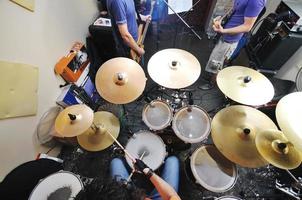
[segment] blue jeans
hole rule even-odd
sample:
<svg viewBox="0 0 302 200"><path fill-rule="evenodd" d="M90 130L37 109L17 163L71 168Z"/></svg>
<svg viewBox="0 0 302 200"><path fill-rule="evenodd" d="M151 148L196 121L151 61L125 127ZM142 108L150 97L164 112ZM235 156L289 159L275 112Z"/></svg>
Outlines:
<svg viewBox="0 0 302 200"><path fill-rule="evenodd" d="M169 156L165 161L163 170L161 176L163 180L173 187L176 192L178 192L179 184L179 162L178 158L174 156ZM110 176L118 181L127 180L129 176L129 174L122 160L118 158L115 158L111 161L110 166ZM154 200L161 200L161 198L157 190L155 189L150 193L149 198L150 198Z"/></svg>

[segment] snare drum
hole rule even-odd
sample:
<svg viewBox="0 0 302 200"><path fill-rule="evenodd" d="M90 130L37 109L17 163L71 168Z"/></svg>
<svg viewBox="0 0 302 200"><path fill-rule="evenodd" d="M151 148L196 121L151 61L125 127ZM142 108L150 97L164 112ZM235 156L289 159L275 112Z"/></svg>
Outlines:
<svg viewBox="0 0 302 200"><path fill-rule="evenodd" d="M164 161L167 154L166 151L166 147L162 139L158 136L154 134L149 131L140 131L136 133L129 139L129 140L125 148L128 152L136 158L140 158L144 153L144 155L142 159L151 169L155 170L159 168L162 164ZM133 165L131 160L126 156L127 163L133 168Z"/></svg>
<svg viewBox="0 0 302 200"><path fill-rule="evenodd" d="M199 148L195 150L190 159L190 165L192 173L197 183L204 187L206 189L210 191L219 193L221 192L225 192L231 189L235 185L238 175L236 165L230 161L225 158L218 150L215 146L211 145L206 145Z"/></svg>
<svg viewBox="0 0 302 200"><path fill-rule="evenodd" d="M29 200L45 200L50 199L52 195L54 200L55 198L59 199L64 199L68 200L70 199L74 199L79 192L83 189L83 184L79 177L78 177L74 174L70 172L65 171L62 171L55 173L48 176L36 185L29 198Z"/></svg>
<svg viewBox="0 0 302 200"><path fill-rule="evenodd" d="M203 109L197 106L187 106L182 108L175 113L174 118L172 123L172 127L176 135L182 140L187 143L197 143L207 139L211 129L211 120L207 112Z"/></svg>
<svg viewBox="0 0 302 200"><path fill-rule="evenodd" d="M222 196L224 197L220 197L215 200L243 200L239 198L238 197L230 196L229 196Z"/></svg>
<svg viewBox="0 0 302 200"><path fill-rule="evenodd" d="M142 119L145 124L152 130L156 130L155 131L164 129L165 128L170 125L171 122L173 117L173 113L171 108L170 107L166 102L159 100L155 100L144 106L142 114Z"/></svg>

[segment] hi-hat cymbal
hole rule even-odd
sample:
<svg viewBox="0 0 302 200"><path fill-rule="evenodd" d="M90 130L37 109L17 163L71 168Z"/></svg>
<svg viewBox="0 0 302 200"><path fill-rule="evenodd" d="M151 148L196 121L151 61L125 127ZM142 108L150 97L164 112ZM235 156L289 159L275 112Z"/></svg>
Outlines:
<svg viewBox="0 0 302 200"><path fill-rule="evenodd" d="M117 57L119 58L114 58L109 60L102 65L97 72L96 77L96 87L98 92L103 98L109 102L116 104L125 104L133 101L139 97L142 93L145 87L147 78L146 80L145 74L143 70L140 65L131 59L127 58Z"/></svg>
<svg viewBox="0 0 302 200"><path fill-rule="evenodd" d="M191 85L199 78L201 70L200 64L196 58L190 53L186 51L179 49L166 49L158 52L153 55L150 59L148 63L148 72L150 76L155 82L164 87L174 89L178 89L187 87Z"/></svg>
<svg viewBox="0 0 302 200"><path fill-rule="evenodd" d="M256 146L258 151L263 157L266 160L271 164L279 168L284 169L293 169L298 167L301 163L301 156L298 150L294 147L292 143L289 142L283 134L283 133L277 130L266 130L257 134L256 139Z"/></svg>
<svg viewBox="0 0 302 200"><path fill-rule="evenodd" d="M295 148L296 148L300 151L302 151L302 92L296 92L287 95L282 98L278 103L276 109L276 116L278 124L280 128L286 137L290 142L294 144Z"/></svg>
<svg viewBox="0 0 302 200"><path fill-rule="evenodd" d="M216 147L218 148L223 155L233 162L245 167L255 168L263 166L269 164L262 157L258 152L256 147L255 140L256 135L263 130L270 129L278 130L273 121L263 113L253 108L247 106L237 105L225 108L218 112L214 117L212 121L212 138Z"/></svg>
<svg viewBox="0 0 302 200"><path fill-rule="evenodd" d="M88 107L89 106L83 105L73 105L66 108L62 111L60 112L55 121L55 129L61 136L68 137L73 137L81 134L87 130L91 125L93 121L93 110Z"/></svg>
<svg viewBox="0 0 302 200"><path fill-rule="evenodd" d="M220 90L228 97L233 100L242 104L249 105L262 105L271 101L274 95L274 88L272 84L265 76L258 72L252 69L246 67L238 66L231 66L233 67L228 67L219 72L217 76L217 84Z"/></svg>
<svg viewBox="0 0 302 200"><path fill-rule="evenodd" d="M94 125L82 134L76 137L80 146L89 151L100 151L107 148L108 147L114 143L114 141L111 137L107 132L108 131L113 137L117 138L119 134L120 128L120 124L118 118L110 112L100 111L101 112L96 112L94 115L94 119L93 121Z"/></svg>

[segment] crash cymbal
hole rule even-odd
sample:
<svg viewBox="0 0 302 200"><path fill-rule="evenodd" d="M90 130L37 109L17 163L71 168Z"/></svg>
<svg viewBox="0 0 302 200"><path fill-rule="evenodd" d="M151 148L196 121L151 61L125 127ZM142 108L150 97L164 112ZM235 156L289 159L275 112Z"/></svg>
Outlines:
<svg viewBox="0 0 302 200"><path fill-rule="evenodd" d="M98 92L103 98L109 102L116 104L125 104L133 101L139 97L142 93L145 87L146 82L146 78L143 70L140 65L131 59L127 58L117 57L119 58L114 58L109 60L102 65L97 72L96 77L96 87Z"/></svg>
<svg viewBox="0 0 302 200"><path fill-rule="evenodd" d="M217 84L219 88L226 96L235 101L242 104L249 105L262 105L271 101L274 95L274 88L272 84L265 76L258 72L252 69L246 67L238 66L231 66L233 67L228 67L219 72L217 76Z"/></svg>
<svg viewBox="0 0 302 200"><path fill-rule="evenodd" d="M196 58L190 53L186 51L179 49L166 49L158 52L153 55L150 59L148 63L148 72L150 76L155 82L164 87L174 89L178 89L187 87L193 84L199 77L201 70L200 64Z"/></svg>
<svg viewBox="0 0 302 200"><path fill-rule="evenodd" d="M94 125L82 134L76 137L80 146L89 151L100 151L107 148L108 147L114 143L114 141L109 134L106 133L107 131L110 132L113 137L117 138L119 134L120 128L120 124L118 118L110 112L101 111L99 112L94 113Z"/></svg>
<svg viewBox="0 0 302 200"><path fill-rule="evenodd" d="M240 165L244 167L256 168L269 164L262 157L258 152L256 147L255 140L256 135L260 132L267 129L272 129L277 130L277 128L273 121L263 113L253 108L247 106L238 105L225 108L218 112L214 117L212 121L212 138L215 145L223 155L233 162Z"/></svg>
<svg viewBox="0 0 302 200"><path fill-rule="evenodd" d="M68 137L73 137L81 134L87 130L91 125L93 121L93 110L91 109L87 106L82 104L83 105L73 105L66 108L62 111L60 112L55 121L55 129L61 136Z"/></svg>
<svg viewBox="0 0 302 200"><path fill-rule="evenodd" d="M278 124L280 128L288 140L293 143L296 148L300 151L302 152L302 120L301 122L302 116L302 92L297 92L286 95L278 102L276 109L276 116Z"/></svg>
<svg viewBox="0 0 302 200"><path fill-rule="evenodd" d="M298 167L301 163L301 156L299 152L294 146L293 144L289 142L282 132L277 130L273 130L269 129L271 130L265 130L261 132L259 132L256 136L256 146L258 151L263 157L266 160L271 164L279 168L284 169L293 169Z"/></svg>

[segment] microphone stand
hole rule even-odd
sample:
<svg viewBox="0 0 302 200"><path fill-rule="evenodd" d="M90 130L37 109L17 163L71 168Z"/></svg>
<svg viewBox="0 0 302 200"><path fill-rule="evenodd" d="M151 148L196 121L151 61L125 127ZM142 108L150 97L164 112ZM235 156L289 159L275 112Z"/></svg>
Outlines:
<svg viewBox="0 0 302 200"><path fill-rule="evenodd" d="M200 35L199 37L199 34L195 32L195 30L189 25L187 23L172 7L165 1L167 0L163 0L163 1L173 12L183 23L184 25L185 23L186 27L188 27L200 41L202 39ZM190 11L192 9L191 7ZM194 6L196 5L195 3Z"/></svg>

